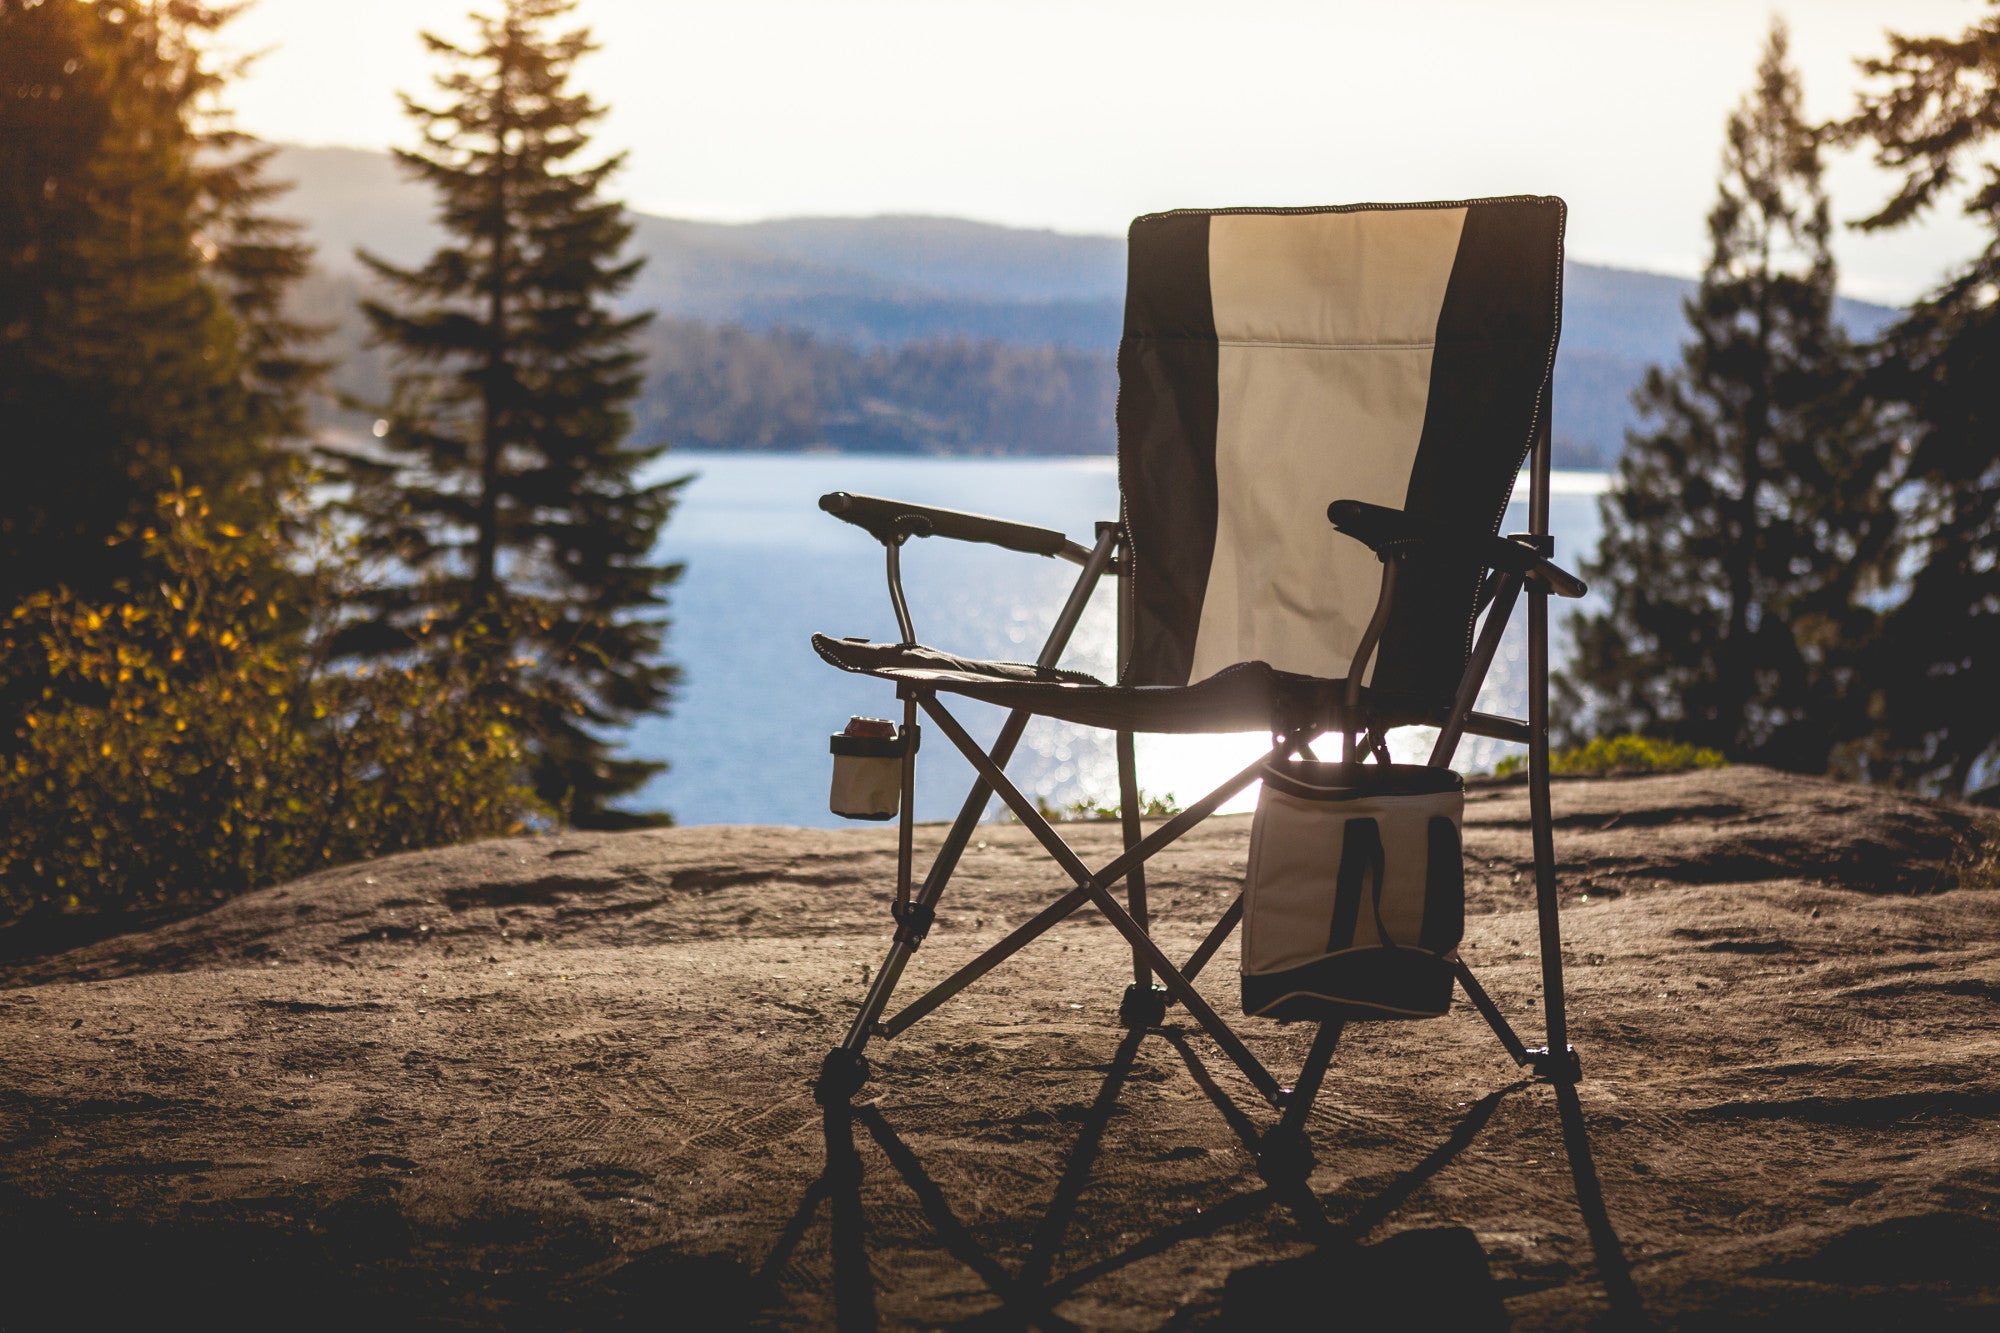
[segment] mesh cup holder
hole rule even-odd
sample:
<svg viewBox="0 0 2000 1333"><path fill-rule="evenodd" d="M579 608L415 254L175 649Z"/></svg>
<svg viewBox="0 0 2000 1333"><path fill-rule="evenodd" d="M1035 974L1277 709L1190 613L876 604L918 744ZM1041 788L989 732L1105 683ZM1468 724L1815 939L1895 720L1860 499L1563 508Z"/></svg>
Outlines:
<svg viewBox="0 0 2000 1333"><path fill-rule="evenodd" d="M1450 959L1464 932L1464 884L1461 837L1464 802L1462 777L1450 770L1426 767L1287 760L1267 766L1253 824L1246 882L1242 953L1242 1006L1249 1015L1289 1020L1433 1017L1449 1009L1454 975Z"/></svg>

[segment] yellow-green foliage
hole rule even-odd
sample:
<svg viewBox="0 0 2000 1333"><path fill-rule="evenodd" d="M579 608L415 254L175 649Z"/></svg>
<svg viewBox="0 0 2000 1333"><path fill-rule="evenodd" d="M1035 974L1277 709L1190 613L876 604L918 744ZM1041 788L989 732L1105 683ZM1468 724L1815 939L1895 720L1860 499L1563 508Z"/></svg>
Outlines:
<svg viewBox="0 0 2000 1333"><path fill-rule="evenodd" d="M347 669L328 662L322 647L331 627L285 603L315 595L339 569L308 571L282 599L269 591L280 545L275 532L245 533L215 519L197 489L166 496L157 525L130 535L145 548L148 582L124 585L109 604L91 604L62 591L33 596L0 629L0 670L46 683L26 711L0 772L0 917L36 908L138 907L210 901L339 862L515 830L544 813L527 792L506 656L468 631L440 639L402 665Z"/></svg>
<svg viewBox="0 0 2000 1333"><path fill-rule="evenodd" d="M1599 775L1613 773L1670 773L1727 766L1727 759L1715 750L1631 734L1610 738L1597 737L1584 746L1551 752L1550 771L1558 775ZM1504 777L1526 769L1525 756L1510 756L1496 765L1495 775Z"/></svg>
<svg viewBox="0 0 2000 1333"><path fill-rule="evenodd" d="M1099 822L1122 819L1122 803L1102 804L1087 797L1060 807L1055 806L1044 797L1038 796L1036 802L1038 812L1050 821L1071 822ZM1141 819L1165 819L1180 813L1181 808L1171 792L1161 796L1150 795L1142 790L1138 794L1138 805Z"/></svg>

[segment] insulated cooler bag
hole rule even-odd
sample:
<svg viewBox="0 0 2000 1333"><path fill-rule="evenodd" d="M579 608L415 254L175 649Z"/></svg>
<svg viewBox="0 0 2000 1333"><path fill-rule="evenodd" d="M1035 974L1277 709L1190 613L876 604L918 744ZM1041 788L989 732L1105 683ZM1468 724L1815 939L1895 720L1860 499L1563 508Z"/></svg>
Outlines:
<svg viewBox="0 0 2000 1333"><path fill-rule="evenodd" d="M1242 1003L1246 1014L1283 1020L1435 1017L1449 1010L1455 976L1450 959L1463 934L1464 886L1460 832L1464 803L1462 778L1452 770L1428 767L1289 760L1268 766L1254 817L1245 891L1242 952Z"/></svg>

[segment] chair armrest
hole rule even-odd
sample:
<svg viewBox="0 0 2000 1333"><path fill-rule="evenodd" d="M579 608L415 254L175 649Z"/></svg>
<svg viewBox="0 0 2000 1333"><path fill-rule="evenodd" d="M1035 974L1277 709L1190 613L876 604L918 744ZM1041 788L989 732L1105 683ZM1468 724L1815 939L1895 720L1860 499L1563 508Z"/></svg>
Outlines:
<svg viewBox="0 0 2000 1333"><path fill-rule="evenodd" d="M1080 564L1090 556L1090 549L1073 542L1059 531L966 512L835 491L819 498L820 509L859 527L886 544L907 537L933 536L994 545L1024 553L1067 558Z"/></svg>
<svg viewBox="0 0 2000 1333"><path fill-rule="evenodd" d="M1329 505L1328 518L1338 530L1362 542L1385 561L1424 550L1476 560L1484 567L1518 575L1560 597L1581 598L1587 591L1586 583L1539 552L1532 535L1493 536L1481 534L1475 537L1424 531L1403 511L1353 500L1338 500Z"/></svg>

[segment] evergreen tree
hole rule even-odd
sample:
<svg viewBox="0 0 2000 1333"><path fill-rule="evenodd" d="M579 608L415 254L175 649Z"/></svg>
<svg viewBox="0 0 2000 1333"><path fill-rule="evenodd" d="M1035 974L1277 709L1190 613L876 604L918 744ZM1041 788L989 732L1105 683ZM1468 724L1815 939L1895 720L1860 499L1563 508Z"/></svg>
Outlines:
<svg viewBox="0 0 2000 1333"><path fill-rule="evenodd" d="M1881 335L1867 385L1895 413L1899 529L1882 560L1905 594L1887 615L1870 673L1876 687L1873 764L1881 775L1949 794L1994 781L2000 760L2000 239L2000 165L1979 155L2000 128L2000 13L1991 13L1956 39L1888 36L1889 53L1862 65L1878 81L1840 131L1849 141L1872 140L1878 163L1902 174L1901 187L1882 209L1859 224L1870 230L1905 225L1952 195L1992 233L1984 250Z"/></svg>
<svg viewBox="0 0 2000 1333"><path fill-rule="evenodd" d="M1729 119L1717 200L1708 220L1712 252L1698 291L1684 304L1692 335L1676 367L1651 369L1634 399L1650 429L1632 433L1602 508L1603 538L1588 572L1608 593L1609 609L1575 621L1576 651L1565 687L1588 731L1646 733L1801 770L1823 770L1836 743L1850 730L1851 642L1866 626L1854 603L1855 556L1869 538L1864 461L1842 388L1851 356L1832 315L1835 275L1818 137L1802 116L1799 82L1787 59L1787 31L1774 22L1752 90Z"/></svg>
<svg viewBox="0 0 2000 1333"><path fill-rule="evenodd" d="M574 0L506 0L498 16L474 16L479 40L465 48L425 33L427 48L445 62L439 106L404 100L423 132L422 146L398 156L437 191L448 243L418 268L361 256L396 298L363 305L376 337L393 350L399 366L378 455L352 451L335 456L371 549L399 563L404 574L375 588L348 644L356 652L400 652L434 623L455 628L487 617L528 628L517 648L541 661L541 682L563 705L540 708L532 744L538 793L584 827L632 822L605 802L640 785L663 765L615 758L594 730L664 706L677 671L660 660L665 621L645 613L661 606L679 568L651 563L650 554L682 481L640 486L635 477L664 450L626 444L641 373L632 338L650 316L616 316L606 302L627 287L641 264L618 257L631 229L620 206L599 194L622 157L576 166L602 109L567 86L575 61L593 47L586 30L552 31Z"/></svg>
<svg viewBox="0 0 2000 1333"><path fill-rule="evenodd" d="M269 217L263 153L229 128L215 101L228 76L205 60L201 43L230 17L228 10L181 0L0 0L0 449L8 474L0 493L0 609L56 583L99 597L129 571L133 547L106 544L123 523L151 514L155 496L181 479L209 490L224 513L249 521L264 514L293 456L280 446L300 428L301 397L319 368L300 353L309 332L284 318L282 300L309 260L294 228Z"/></svg>

